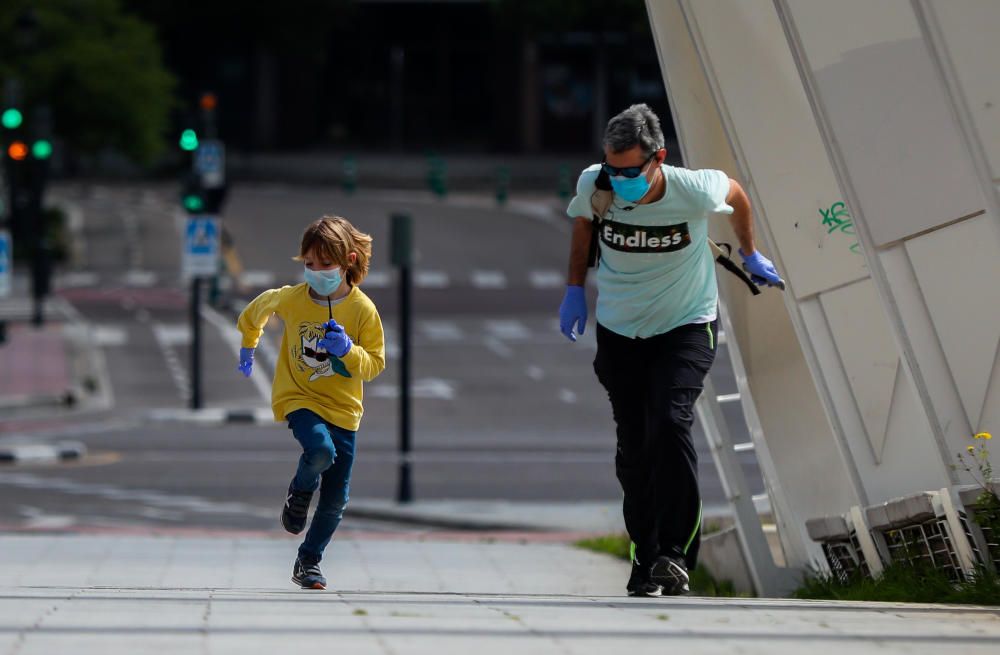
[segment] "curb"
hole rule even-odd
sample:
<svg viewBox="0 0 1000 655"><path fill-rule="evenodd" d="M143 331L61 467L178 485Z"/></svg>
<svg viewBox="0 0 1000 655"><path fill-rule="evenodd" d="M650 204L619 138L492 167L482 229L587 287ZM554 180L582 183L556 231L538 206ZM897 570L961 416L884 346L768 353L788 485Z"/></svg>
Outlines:
<svg viewBox="0 0 1000 655"><path fill-rule="evenodd" d="M468 531L525 532L543 534L549 532L564 532L564 528L554 527L546 528L536 525L483 518L474 518L467 516L447 516L434 512L407 508L403 506L392 506L353 500L349 502L348 514L354 517L372 520L379 520L411 526Z"/></svg>
<svg viewBox="0 0 1000 655"><path fill-rule="evenodd" d="M83 458L87 451L86 446L80 442L59 442L50 444L28 443L18 443L6 445L0 445L0 463L10 463L14 464L27 463L35 463L59 461L74 461Z"/></svg>

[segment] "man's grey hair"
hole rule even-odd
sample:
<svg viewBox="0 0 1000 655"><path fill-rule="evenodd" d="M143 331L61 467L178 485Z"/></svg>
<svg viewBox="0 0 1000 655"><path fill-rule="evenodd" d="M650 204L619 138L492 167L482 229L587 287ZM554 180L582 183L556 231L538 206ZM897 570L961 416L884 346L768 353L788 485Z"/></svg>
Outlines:
<svg viewBox="0 0 1000 655"><path fill-rule="evenodd" d="M609 120L606 129L603 144L615 153L623 152L639 145L644 155L648 157L658 150L664 147L664 140L658 116L645 104L634 104Z"/></svg>

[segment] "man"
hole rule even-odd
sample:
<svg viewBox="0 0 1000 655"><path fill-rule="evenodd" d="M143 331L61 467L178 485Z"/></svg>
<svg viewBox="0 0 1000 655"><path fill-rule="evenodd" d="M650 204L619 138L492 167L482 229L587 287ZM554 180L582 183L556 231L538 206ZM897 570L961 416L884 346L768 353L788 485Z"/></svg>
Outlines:
<svg viewBox="0 0 1000 655"><path fill-rule="evenodd" d="M561 332L573 342L584 330L588 316L584 290L591 236L596 229L599 247L595 374L608 393L617 430L616 474L624 491L623 513L627 530L635 546L627 592L639 596L679 595L688 592L688 572L696 565L701 524L701 504L697 481L697 458L691 435L694 405L716 353L718 293L714 260L708 241L708 216L713 213L729 214L746 268L757 284L783 285L772 263L755 249L750 203L741 185L719 170L691 170L665 165L664 141L658 118L646 104L633 105L608 122L604 139L604 161L583 171L567 212L574 220L567 289L559 311ZM595 184L601 171L609 175L613 196L600 224L593 226Z"/></svg>

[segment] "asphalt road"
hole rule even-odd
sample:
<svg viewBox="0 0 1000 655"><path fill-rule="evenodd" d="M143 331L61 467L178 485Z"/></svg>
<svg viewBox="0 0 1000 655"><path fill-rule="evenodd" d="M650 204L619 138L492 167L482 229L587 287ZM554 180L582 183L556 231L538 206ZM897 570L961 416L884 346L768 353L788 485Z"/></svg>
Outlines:
<svg viewBox="0 0 1000 655"><path fill-rule="evenodd" d="M593 375L593 320L581 341L569 344L558 331L556 313L562 292L569 227L548 202L498 208L487 198L437 200L420 193L383 193L348 197L336 191L306 187L259 186L233 189L224 215L244 272L205 314L202 383L207 407L267 408L270 364L265 352L251 381L235 373L237 344L232 331L238 309L261 289L301 280L301 266L292 260L304 225L322 214L341 214L375 237L371 277L363 287L377 304L386 327L389 356L387 371L366 388L365 409L352 488L353 498L393 498L396 487L398 321L396 279L389 261L389 216L409 212L415 220L414 391L415 493L418 499L617 500L621 494L613 472L614 430L606 397ZM278 530L275 517L298 453L290 433L282 424L210 426L149 420L150 410L185 408L191 389L188 290L179 277L181 220L172 185L139 187L65 187L56 190L83 218L80 266L59 275L59 292L94 326L92 340L104 353L115 400L114 410L78 419L54 419L47 434L73 436L87 443L92 455L83 464L0 469L0 526L159 526ZM722 488L700 429L696 427L705 505L723 504ZM712 373L719 394L732 394L736 389L724 342ZM749 441L738 402L722 404L735 442ZM739 453L753 493L761 493L763 486L751 451ZM277 318L264 337L274 347L281 338ZM379 525L349 520L344 525L378 530Z"/></svg>

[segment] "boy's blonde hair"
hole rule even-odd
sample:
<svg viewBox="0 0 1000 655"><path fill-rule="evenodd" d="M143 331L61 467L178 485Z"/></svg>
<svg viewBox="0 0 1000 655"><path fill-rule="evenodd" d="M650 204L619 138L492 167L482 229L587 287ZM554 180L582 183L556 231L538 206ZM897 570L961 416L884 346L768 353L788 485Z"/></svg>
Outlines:
<svg viewBox="0 0 1000 655"><path fill-rule="evenodd" d="M321 258L334 262L342 268L349 283L353 285L359 284L367 276L371 255L371 244L373 240L371 236L358 230L345 218L338 216L324 216L311 223L305 230L301 240L299 256L292 258L299 262L311 251ZM356 254L355 262L351 264L349 258L351 251Z"/></svg>

